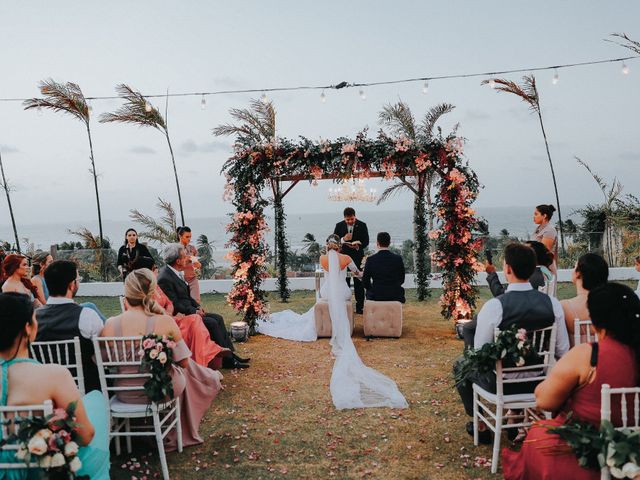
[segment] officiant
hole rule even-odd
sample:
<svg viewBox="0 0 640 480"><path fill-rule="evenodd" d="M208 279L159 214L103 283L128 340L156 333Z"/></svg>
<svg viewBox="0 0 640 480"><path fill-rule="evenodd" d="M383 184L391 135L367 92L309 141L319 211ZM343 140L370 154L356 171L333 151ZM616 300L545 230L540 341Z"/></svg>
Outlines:
<svg viewBox="0 0 640 480"><path fill-rule="evenodd" d="M369 236L367 226L365 223L357 219L355 210L351 207L346 207L343 212L344 220L337 223L334 230L334 234L338 235L341 240L341 253L345 254L352 258L355 264L360 268L364 256L364 252L369 243ZM356 314L362 314L363 310L365 294L363 285L360 279L354 278L354 287L356 302ZM350 285L351 278L347 278L348 285Z"/></svg>

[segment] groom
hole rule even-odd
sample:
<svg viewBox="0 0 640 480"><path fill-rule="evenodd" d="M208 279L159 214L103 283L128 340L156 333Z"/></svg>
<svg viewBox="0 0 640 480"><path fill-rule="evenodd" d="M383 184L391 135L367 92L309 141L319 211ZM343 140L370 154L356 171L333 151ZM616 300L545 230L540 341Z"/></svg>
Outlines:
<svg viewBox="0 0 640 480"><path fill-rule="evenodd" d="M368 229L365 223L357 219L355 210L351 207L346 207L343 212L344 220L336 224L334 234L338 235L341 239L341 253L345 254L352 258L356 266L360 269L365 250L369 243ZM364 288L360 279L354 278L354 288L356 300L356 314L363 314L364 298ZM347 278L347 284L350 285L350 278Z"/></svg>

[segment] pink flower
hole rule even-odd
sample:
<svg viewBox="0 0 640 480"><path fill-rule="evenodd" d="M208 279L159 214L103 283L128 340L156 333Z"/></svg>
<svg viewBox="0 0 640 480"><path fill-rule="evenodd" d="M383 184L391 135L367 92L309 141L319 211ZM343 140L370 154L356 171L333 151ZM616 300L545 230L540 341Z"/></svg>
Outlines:
<svg viewBox="0 0 640 480"><path fill-rule="evenodd" d="M147 350L152 348L156 345L156 341L155 340L151 338L148 338L144 340L142 345L143 347L143 349Z"/></svg>
<svg viewBox="0 0 640 480"><path fill-rule="evenodd" d="M176 348L176 342L172 341L174 340L169 340L167 343L167 348L171 350L174 350L172 349Z"/></svg>
<svg viewBox="0 0 640 480"><path fill-rule="evenodd" d="M342 145L341 154L354 153L356 152L356 145L353 143L349 144Z"/></svg>
<svg viewBox="0 0 640 480"><path fill-rule="evenodd" d="M438 239L441 233L441 231L439 230L433 230L428 233L428 238L433 240Z"/></svg>

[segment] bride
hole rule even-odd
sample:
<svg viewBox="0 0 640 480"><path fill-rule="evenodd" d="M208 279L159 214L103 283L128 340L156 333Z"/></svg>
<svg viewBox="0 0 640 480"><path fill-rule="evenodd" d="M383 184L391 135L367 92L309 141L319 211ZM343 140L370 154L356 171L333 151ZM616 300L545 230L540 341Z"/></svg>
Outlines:
<svg viewBox="0 0 640 480"><path fill-rule="evenodd" d="M340 246L340 238L336 235L330 235L326 241L327 255L320 256L321 267L327 272L320 293L321 298L327 300L332 324L332 336L330 342L335 360L330 385L334 406L338 409L372 407L407 408L408 404L392 380L364 364L358 355L351 338L351 329L345 304L351 297L351 292L345 280L347 268L357 275L362 275L349 256L338 253ZM258 321L257 330L262 334L282 338L301 341L313 341L317 339L313 307L301 316L290 310L271 314L268 318Z"/></svg>

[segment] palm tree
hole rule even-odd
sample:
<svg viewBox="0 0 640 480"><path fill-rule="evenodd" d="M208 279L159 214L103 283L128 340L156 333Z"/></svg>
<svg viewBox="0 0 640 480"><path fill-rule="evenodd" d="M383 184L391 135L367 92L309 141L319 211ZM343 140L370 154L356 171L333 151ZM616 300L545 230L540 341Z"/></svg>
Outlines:
<svg viewBox="0 0 640 480"><path fill-rule="evenodd" d="M320 246L316 239L314 235L310 233L306 233L302 241L304 246L303 251L313 259L318 259L320 255Z"/></svg>
<svg viewBox="0 0 640 480"><path fill-rule="evenodd" d="M623 40L623 42L616 41L610 40L605 40L614 43L618 45L626 48L632 51L637 54L640 54L640 42L631 39L625 34L616 33L611 35L611 36L619 38Z"/></svg>
<svg viewBox="0 0 640 480"><path fill-rule="evenodd" d="M134 90L126 84L121 84L116 87L116 91L121 98L125 100L125 104L116 111L112 113L104 113L100 118L101 123L115 122L120 123L128 123L140 126L152 127L163 133L166 139L171 157L176 185L182 225L185 225L185 221L179 181L174 154L169 134L167 121L168 105L168 95L166 98L164 118L157 108L150 104L146 98L139 92Z"/></svg>
<svg viewBox="0 0 640 480"><path fill-rule="evenodd" d="M206 279L211 278L216 272L215 262L213 258L213 241L209 241L207 235L202 234L198 236L196 243L199 260L201 264L201 278Z"/></svg>
<svg viewBox="0 0 640 480"><path fill-rule="evenodd" d="M16 245L16 250L21 254L19 239L17 231L16 224L11 202L10 195L10 190L11 188L6 179L2 160L1 151L0 154L0 170L2 178L2 183L1 185L6 194L7 202L10 214Z"/></svg>
<svg viewBox="0 0 640 480"><path fill-rule="evenodd" d="M34 109L47 109L57 112L66 113L83 122L87 131L90 153L91 170L93 176L97 207L100 245L104 242L98 182L98 176L96 170L94 157L90 124L90 110L87 102L80 88L77 84L69 82L65 83L59 83L51 79L40 81L39 88L44 98L35 98L27 100L23 103L25 110Z"/></svg>
<svg viewBox="0 0 640 480"><path fill-rule="evenodd" d="M491 83L496 90L516 95L522 100L529 105L530 109L537 114L545 144L548 159L550 167L558 210L559 226L561 241L561 251L565 251L562 217L557 185L555 174L541 112L539 93L538 92L534 75L523 76L522 86L515 82L504 79L492 79L484 80L481 84L487 84Z"/></svg>
<svg viewBox="0 0 640 480"><path fill-rule="evenodd" d="M271 101L265 102L253 99L250 103L249 109L231 109L229 112L231 116L238 124L223 124L213 129L213 134L217 136L228 136L235 135L241 143L252 144L252 145L275 142L276 136L276 112Z"/></svg>
<svg viewBox="0 0 640 480"><path fill-rule="evenodd" d="M157 207L163 214L158 220L135 209L130 211L130 218L135 222L144 226L147 230L139 232L139 237L162 244L173 243L178 242L176 219L175 211L171 204L162 198L158 198Z"/></svg>

